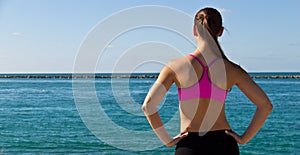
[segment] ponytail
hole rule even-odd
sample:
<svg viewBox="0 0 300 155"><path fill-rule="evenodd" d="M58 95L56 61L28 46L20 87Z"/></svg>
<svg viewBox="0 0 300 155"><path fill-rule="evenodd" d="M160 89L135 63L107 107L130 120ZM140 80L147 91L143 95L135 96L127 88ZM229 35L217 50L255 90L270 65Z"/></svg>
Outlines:
<svg viewBox="0 0 300 155"><path fill-rule="evenodd" d="M220 31L223 27L222 26L222 17L218 10L217 10L213 8L204 8L197 12L197 13L194 20L195 25L197 25L197 23L199 23L205 27L208 31L214 40L218 48L221 53L222 58L226 60L230 61L227 56L226 56L219 43L217 37Z"/></svg>

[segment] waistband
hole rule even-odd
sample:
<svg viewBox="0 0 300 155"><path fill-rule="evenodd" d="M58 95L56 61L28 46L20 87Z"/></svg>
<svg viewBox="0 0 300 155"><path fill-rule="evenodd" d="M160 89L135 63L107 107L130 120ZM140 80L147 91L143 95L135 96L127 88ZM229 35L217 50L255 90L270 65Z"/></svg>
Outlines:
<svg viewBox="0 0 300 155"><path fill-rule="evenodd" d="M217 135L225 135L223 134L228 135L224 132L227 131L233 131L231 129L229 130L218 130L214 131L202 132L188 132L188 136L193 136L193 137L195 136L198 137L196 136L200 137L204 136Z"/></svg>

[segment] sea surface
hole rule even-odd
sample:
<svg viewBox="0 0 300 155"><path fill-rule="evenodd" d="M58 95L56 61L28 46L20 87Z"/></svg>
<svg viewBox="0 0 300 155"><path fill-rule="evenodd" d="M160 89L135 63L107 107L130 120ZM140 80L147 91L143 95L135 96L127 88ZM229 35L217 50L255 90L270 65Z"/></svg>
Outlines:
<svg viewBox="0 0 300 155"><path fill-rule="evenodd" d="M159 143L157 137L153 136L151 129L146 119L142 114L140 107L149 89L156 78L105 78L85 79L59 78L69 74L33 74L40 76L55 76L55 78L3 78L4 73L0 79L0 155L5 154L124 154L160 154L165 155L174 154L174 147L168 148ZM300 153L300 79L294 78L259 78L254 79L263 89L271 99L274 108L262 129L248 144L239 146L242 155L295 155ZM246 129L255 111L255 107L240 91L237 87L233 87L226 100L226 114L233 130L240 134ZM159 107L159 112L164 123L169 123L168 128L171 135L176 135L179 131L178 112L178 100L176 87L172 86ZM250 73L254 76L293 75L300 75L300 73ZM27 74L17 74L22 76Z"/></svg>

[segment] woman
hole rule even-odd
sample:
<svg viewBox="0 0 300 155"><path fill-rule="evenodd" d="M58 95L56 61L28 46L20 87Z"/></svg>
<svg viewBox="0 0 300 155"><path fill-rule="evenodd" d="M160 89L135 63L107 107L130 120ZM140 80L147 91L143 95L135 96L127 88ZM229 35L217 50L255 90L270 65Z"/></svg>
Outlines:
<svg viewBox="0 0 300 155"><path fill-rule="evenodd" d="M175 155L205 154L227 154L225 155L239 154L238 144L246 144L257 133L264 123L272 109L272 104L264 92L241 67L233 63L226 57L219 44L217 39L223 34L222 18L220 13L215 8L205 8L196 13L194 20L195 24L193 29L195 38L197 45L197 49L192 53L184 57L172 60L164 67L155 83L150 90L144 102L142 108L150 124L154 131L164 144L169 147L177 145ZM228 90L235 85L257 106L256 111L249 126L243 134L239 135L231 130L230 126L226 118L224 105ZM181 125L181 133L173 138L171 138L164 127L156 108L161 100L173 83L177 84L179 99L179 106Z"/></svg>

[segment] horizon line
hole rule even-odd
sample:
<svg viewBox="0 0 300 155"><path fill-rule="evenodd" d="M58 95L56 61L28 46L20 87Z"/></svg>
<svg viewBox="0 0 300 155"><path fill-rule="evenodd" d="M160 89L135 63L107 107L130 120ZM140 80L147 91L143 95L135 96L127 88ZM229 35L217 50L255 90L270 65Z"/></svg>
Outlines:
<svg viewBox="0 0 300 155"><path fill-rule="evenodd" d="M156 74L158 74L161 72L157 72L153 71L154 72L147 71L143 71L145 72L83 72L79 73L71 72L0 72L0 74L154 74L152 73ZM248 71L250 72L246 72L249 73L300 73L300 71Z"/></svg>

